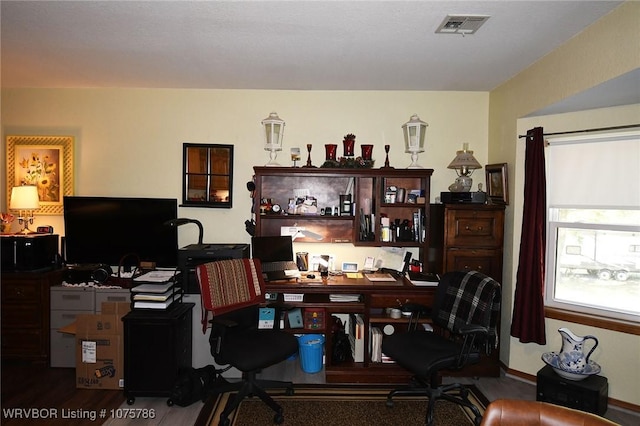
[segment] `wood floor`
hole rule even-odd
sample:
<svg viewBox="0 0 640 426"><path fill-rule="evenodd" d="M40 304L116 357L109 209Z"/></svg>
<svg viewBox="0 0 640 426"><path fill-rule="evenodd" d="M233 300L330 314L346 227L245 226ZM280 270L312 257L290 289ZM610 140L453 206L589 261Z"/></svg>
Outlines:
<svg viewBox="0 0 640 426"><path fill-rule="evenodd" d="M4 362L0 372L2 380L1 402L2 412L0 424L9 426L28 425L88 425L123 426L160 425L172 426L178 424L185 425L194 424L203 404L198 402L188 407L168 406L166 398L138 397L133 405L127 405L122 391L108 391L76 389L74 369L50 368L46 366ZM535 400L535 384L511 377L504 376L499 378L461 379L466 382L475 384L490 401L501 398ZM306 374L300 369L298 361L286 361L263 372L265 378L285 378L296 383L324 383L324 373ZM604 416L624 426L634 426L640 424L640 414L618 409L611 406ZM22 416L30 415L31 419L10 419L8 415L17 413L19 408ZM139 417L125 419L117 418L125 415L134 415ZM58 419L41 417L56 415ZM96 416L94 421L90 415ZM34 419L36 415L41 419Z"/></svg>

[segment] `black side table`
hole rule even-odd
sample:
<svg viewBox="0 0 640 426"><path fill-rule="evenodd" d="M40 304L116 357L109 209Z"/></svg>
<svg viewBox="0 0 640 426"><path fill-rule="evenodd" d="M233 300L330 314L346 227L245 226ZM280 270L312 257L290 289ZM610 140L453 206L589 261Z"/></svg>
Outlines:
<svg viewBox="0 0 640 426"><path fill-rule="evenodd" d="M551 366L547 365L537 372L537 400L597 414L601 416L607 411L608 403L608 382L606 377L595 375L590 376L583 380L579 381L575 381L564 379L555 372Z"/></svg>
<svg viewBox="0 0 640 426"><path fill-rule="evenodd" d="M166 310L133 310L123 317L124 327L124 392L128 404L134 404L136 396L170 396L173 387L180 372L192 366L192 313L193 303L176 303Z"/></svg>

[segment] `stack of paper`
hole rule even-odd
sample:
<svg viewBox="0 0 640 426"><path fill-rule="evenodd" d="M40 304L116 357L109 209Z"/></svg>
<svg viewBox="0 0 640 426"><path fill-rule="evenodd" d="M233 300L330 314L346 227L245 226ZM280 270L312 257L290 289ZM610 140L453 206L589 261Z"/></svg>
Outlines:
<svg viewBox="0 0 640 426"><path fill-rule="evenodd" d="M135 278L134 282L139 284L131 288L132 300L134 309L166 309L171 306L174 302L181 300L182 296L181 288L177 284L175 271L152 271Z"/></svg>
<svg viewBox="0 0 640 426"><path fill-rule="evenodd" d="M331 302L359 302L362 295L358 294L330 294L329 297Z"/></svg>

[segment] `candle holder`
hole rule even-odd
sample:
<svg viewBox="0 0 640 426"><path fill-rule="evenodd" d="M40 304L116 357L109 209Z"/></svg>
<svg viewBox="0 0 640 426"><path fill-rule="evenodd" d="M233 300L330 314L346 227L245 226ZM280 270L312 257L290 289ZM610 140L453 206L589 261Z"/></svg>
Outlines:
<svg viewBox="0 0 640 426"><path fill-rule="evenodd" d="M385 163L382 169L394 169L394 167L391 167L389 163L389 156L388 156L390 149L390 145L386 144L385 146L384 144L385 155L386 153Z"/></svg>
<svg viewBox="0 0 640 426"><path fill-rule="evenodd" d="M363 144L362 146L361 144L362 159L365 161L371 161L372 157L373 144Z"/></svg>
<svg viewBox="0 0 640 426"><path fill-rule="evenodd" d="M311 168L316 167L312 165L311 158L310 154L312 149L312 144L306 144L308 155L307 161L305 166L302 166L306 168Z"/></svg>
<svg viewBox="0 0 640 426"><path fill-rule="evenodd" d="M337 148L337 144L325 144L325 147L326 161L336 161Z"/></svg>
<svg viewBox="0 0 640 426"><path fill-rule="evenodd" d="M354 155L355 140L356 136L353 134L346 134L348 135L344 136L343 142L344 154L345 157L353 157Z"/></svg>

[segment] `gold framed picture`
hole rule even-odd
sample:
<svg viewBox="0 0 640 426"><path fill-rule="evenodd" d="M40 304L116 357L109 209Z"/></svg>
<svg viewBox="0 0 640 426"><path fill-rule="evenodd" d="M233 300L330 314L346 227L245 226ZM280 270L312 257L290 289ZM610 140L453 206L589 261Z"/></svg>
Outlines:
<svg viewBox="0 0 640 426"><path fill-rule="evenodd" d="M498 164L485 165L485 169L487 192L487 196L491 204L497 204L508 205L508 186L507 167L507 163L500 163Z"/></svg>
<svg viewBox="0 0 640 426"><path fill-rule="evenodd" d="M37 214L44 215L63 215L63 196L68 195L73 195L73 158L74 138L70 136L6 136L6 164L7 206L10 205L11 190L14 186L27 185L35 185L38 189L40 206Z"/></svg>

